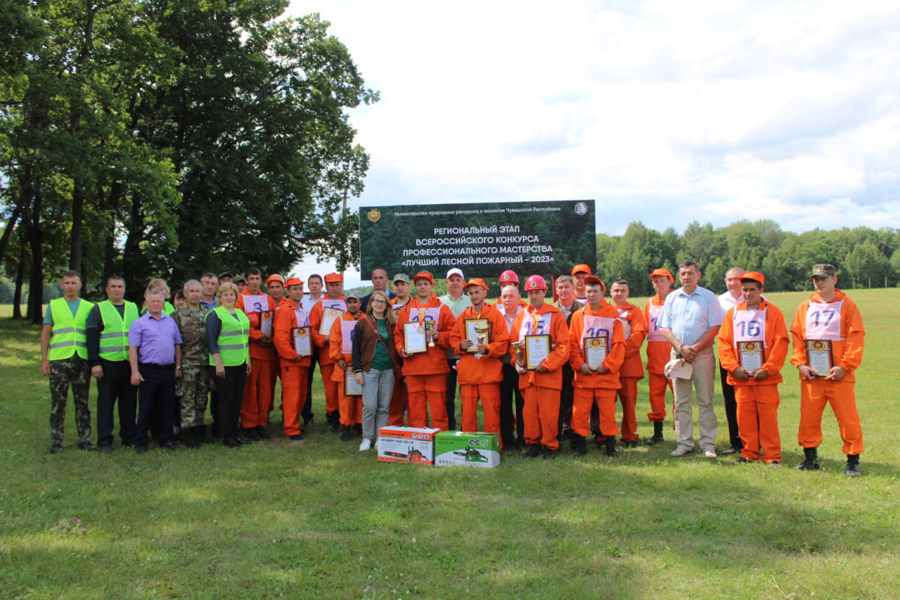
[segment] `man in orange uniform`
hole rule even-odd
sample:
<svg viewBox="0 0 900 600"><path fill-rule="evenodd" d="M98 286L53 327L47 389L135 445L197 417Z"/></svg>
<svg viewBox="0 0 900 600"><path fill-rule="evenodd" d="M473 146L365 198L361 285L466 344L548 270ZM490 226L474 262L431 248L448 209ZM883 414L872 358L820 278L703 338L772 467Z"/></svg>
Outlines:
<svg viewBox="0 0 900 600"><path fill-rule="evenodd" d="M275 313L276 318L282 303L285 299L285 280L280 274L274 273L269 276L266 281L266 293L271 297L276 306ZM276 367L271 370L271 385L274 392L277 380L280 376L280 368ZM273 398L268 408L270 415L274 407L274 394ZM278 357L277 347L275 347L276 361Z"/></svg>
<svg viewBox="0 0 900 600"><path fill-rule="evenodd" d="M394 390L389 407L388 426L404 426L405 421L404 416L408 406L408 394L404 378L395 373L395 381ZM409 294L411 282L409 276L403 273L396 273L393 279L394 296L391 300L392 308L397 316L401 309L407 305L411 299Z"/></svg>
<svg viewBox="0 0 900 600"><path fill-rule="evenodd" d="M562 366L569 357L569 332L562 312L557 308L544 302L548 286L542 276L532 275L526 281L524 288L528 296L528 306L515 317L510 338L519 344L519 349L511 352L519 378L519 385L525 400L523 410L524 432L527 449L525 456L532 459L542 452L545 459L555 458L559 451L558 430L558 421L562 383ZM532 369L528 369L524 359L527 353L527 337L532 336L549 336L549 354Z"/></svg>
<svg viewBox="0 0 900 600"><path fill-rule="evenodd" d="M317 349L320 371L326 398L326 418L334 433L340 431L339 402L339 384L332 380L334 363L330 356L329 341L330 328L333 323L326 323L323 329L323 320L326 315L325 308L333 309L328 313L335 311L346 312L346 305L342 293L343 277L337 273L329 273L325 277L326 294L312 308L309 313L310 324L312 331L314 345Z"/></svg>
<svg viewBox="0 0 900 600"><path fill-rule="evenodd" d="M615 416L615 406L617 391L620 387L619 372L625 358L625 340L618 310L603 300L603 283L597 276L585 276L586 306L572 316L570 328L570 352L569 361L574 370L573 435L571 443L575 456L583 456L586 452L585 438L590 432L589 424L592 407L596 403L598 411L598 424L601 435L605 437L606 454L611 457L619 456L616 450L616 436L618 432ZM602 357L600 364L593 367L588 363L590 347L605 348L596 352L595 356Z"/></svg>
<svg viewBox="0 0 900 600"><path fill-rule="evenodd" d="M245 312L250 322L249 340L250 344L249 352L251 365L251 370L246 379L241 406L241 421L244 436L252 440L267 439L271 436L266 431L269 409L273 401L274 391L274 379L273 372L278 366L277 357L272 340L276 304L272 298L261 291L262 277L261 271L255 267L249 267L245 274L247 286L238 297L236 307Z"/></svg>
<svg viewBox="0 0 900 600"><path fill-rule="evenodd" d="M507 354L509 337L505 320L497 309L484 303L489 287L481 279L472 279L464 286L471 303L457 319L451 334L451 346L461 357L457 366L462 408L462 430L468 432L478 431L477 418L477 406L480 397L484 414L484 432L500 434L500 383L503 378L503 364L500 357ZM468 332L466 322L470 319L485 320L488 328L485 343L478 343L477 334L474 343Z"/></svg>
<svg viewBox="0 0 900 600"><path fill-rule="evenodd" d="M403 359L402 373L406 380L409 403L408 423L410 427L428 427L428 408L431 412L431 426L443 431L448 429L448 417L446 407L446 374L449 369L446 351L450 344L450 336L455 320L449 307L441 303L437 296L433 294L434 278L429 272L420 272L412 278L417 294L398 314L398 321L394 334L396 348ZM404 337L404 323L418 322L420 331L425 334L429 344L424 352L406 354Z"/></svg>
<svg viewBox="0 0 900 600"><path fill-rule="evenodd" d="M592 274L590 266L586 264L578 264L573 267L571 274L574 280L575 295L575 299L583 305L586 303L586 289L585 278Z"/></svg>
<svg viewBox="0 0 900 600"><path fill-rule="evenodd" d="M863 450L863 435L855 400L855 370L861 365L865 331L858 307L840 290L836 288L837 278L834 266L829 264L818 264L813 267L812 277L816 292L798 308L791 329L793 340L792 364L798 367L801 380L801 409L798 442L804 448L805 460L798 466L797 470L819 470L817 448L822 441L821 420L826 402L830 403L839 424L847 461L845 474L850 477L859 476L859 455Z"/></svg>
<svg viewBox="0 0 900 600"><path fill-rule="evenodd" d="M346 311L332 325L329 337L329 347L330 357L334 364L331 377L333 382L337 383L337 389L339 401L339 419L341 430L341 441L350 441L353 437L356 429L361 436L362 411L363 405L362 395L347 395L345 387L345 379L349 373L352 378L352 333L360 317L361 297L355 292L348 292L345 297Z"/></svg>
<svg viewBox="0 0 900 600"><path fill-rule="evenodd" d="M612 283L610 290L613 303L623 327L623 333L625 341L625 350L624 361L619 370L619 379L622 386L617 393L622 406L621 440L624 447L635 448L638 440L636 414L637 382L645 376L640 355L640 349L646 336L646 327L644 317L639 308L627 302L630 292L628 282L622 278Z"/></svg>
<svg viewBox="0 0 900 600"><path fill-rule="evenodd" d="M744 272L739 276L743 300L727 311L718 335L720 365L728 372L728 383L734 387L737 410L736 414L741 445L740 455L736 463L756 462L761 456L759 448L763 449L765 462L770 466L781 466L781 448L777 414L780 401L778 385L782 380L781 369L787 356L789 344L786 325L781 311L762 297L765 279L759 272Z"/></svg>
<svg viewBox="0 0 900 600"><path fill-rule="evenodd" d="M672 383L664 374L665 365L669 362L671 346L663 335L657 322L662 312L666 297L672 290L674 278L666 268L658 268L650 274L652 285L657 293L646 302L644 309L648 343L646 348L649 395L651 411L647 415L649 420L654 426L654 435L646 441L649 446L663 441L663 425L666 415L666 388L672 389Z"/></svg>
<svg viewBox="0 0 900 600"><path fill-rule="evenodd" d="M282 387L282 401L284 416L284 433L291 441L303 441L303 436L299 421L303 403L307 396L308 372L311 362L310 355L300 356L296 350L294 328L307 328L307 336L309 336L309 318L302 305L303 291L303 281L298 278L289 278L286 283L288 295L281 303L275 319L274 343L280 360ZM312 351L312 341L310 336L310 351Z"/></svg>

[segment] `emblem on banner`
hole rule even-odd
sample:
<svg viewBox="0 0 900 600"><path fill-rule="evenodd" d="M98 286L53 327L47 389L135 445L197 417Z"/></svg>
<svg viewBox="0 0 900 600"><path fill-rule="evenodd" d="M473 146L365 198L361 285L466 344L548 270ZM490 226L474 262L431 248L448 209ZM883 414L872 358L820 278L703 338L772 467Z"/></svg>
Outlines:
<svg viewBox="0 0 900 600"><path fill-rule="evenodd" d="M370 222L375 223L379 221L381 217L381 214L379 210L373 208L367 212L367 217Z"/></svg>
<svg viewBox="0 0 900 600"><path fill-rule="evenodd" d="M578 202L575 206L575 210L576 214L580 215L584 215L587 213L588 209L586 203L582 202Z"/></svg>

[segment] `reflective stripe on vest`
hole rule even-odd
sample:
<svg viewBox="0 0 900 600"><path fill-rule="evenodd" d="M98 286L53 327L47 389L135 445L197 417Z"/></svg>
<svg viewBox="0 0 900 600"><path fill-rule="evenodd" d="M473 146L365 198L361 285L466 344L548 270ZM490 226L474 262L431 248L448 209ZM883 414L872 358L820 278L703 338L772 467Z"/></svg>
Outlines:
<svg viewBox="0 0 900 600"><path fill-rule="evenodd" d="M217 339L219 353L223 366L239 366L249 361L249 338L250 322L245 313L239 309L235 309L235 316L223 307L218 307L206 314L216 313L221 323L221 330ZM210 366L216 366L211 354L209 360Z"/></svg>
<svg viewBox="0 0 900 600"><path fill-rule="evenodd" d="M125 302L124 320L112 303L108 300L98 304L103 322L104 327L100 334L99 347L99 358L110 361L123 361L128 360L128 332L131 325L139 317L136 305L131 302Z"/></svg>
<svg viewBox="0 0 900 600"><path fill-rule="evenodd" d="M83 299L79 303L77 314L73 317L65 298L58 298L50 302L49 306L53 322L49 347L48 360L61 360L69 358L76 354L83 359L87 359L86 323L88 314L93 304Z"/></svg>

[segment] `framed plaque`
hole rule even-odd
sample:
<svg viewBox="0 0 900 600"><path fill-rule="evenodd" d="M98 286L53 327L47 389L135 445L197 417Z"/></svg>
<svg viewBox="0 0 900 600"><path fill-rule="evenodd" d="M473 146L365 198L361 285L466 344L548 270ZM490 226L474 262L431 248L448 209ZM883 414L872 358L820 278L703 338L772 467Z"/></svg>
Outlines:
<svg viewBox="0 0 900 600"><path fill-rule="evenodd" d="M762 366L764 362L763 349L763 343L758 341L744 341L742 342L737 342L737 348L740 365L749 373L759 370Z"/></svg>
<svg viewBox="0 0 900 600"><path fill-rule="evenodd" d="M470 353L477 353L479 345L490 343L490 322L486 319L465 319L465 325L466 339L472 342L472 346L466 350Z"/></svg>
<svg viewBox="0 0 900 600"><path fill-rule="evenodd" d="M533 370L540 366L541 362L549 356L550 350L550 335L525 335L525 361L527 370Z"/></svg>
<svg viewBox="0 0 900 600"><path fill-rule="evenodd" d="M273 329L275 310L263 310L259 312L260 318L260 330L264 336L271 338L273 334Z"/></svg>
<svg viewBox="0 0 900 600"><path fill-rule="evenodd" d="M583 339L584 360L588 365L590 369L595 370L601 367L603 362L608 354L608 336L599 336L597 337L588 337Z"/></svg>
<svg viewBox="0 0 900 600"><path fill-rule="evenodd" d="M298 355L302 357L312 356L312 348L310 327L296 327L291 329L294 347L294 348Z"/></svg>
<svg viewBox="0 0 900 600"><path fill-rule="evenodd" d="M319 335L329 336L331 328L334 322L341 317L344 311L338 308L328 307L323 307L323 316L321 324L318 331Z"/></svg>
<svg viewBox="0 0 900 600"><path fill-rule="evenodd" d="M344 378L345 383L344 388L344 394L347 396L361 396L363 393L363 386L357 383L354 375L351 371L346 371Z"/></svg>
<svg viewBox="0 0 900 600"><path fill-rule="evenodd" d="M806 340L805 342L807 357L807 365L818 377L827 377L833 365L832 344L830 340Z"/></svg>
<svg viewBox="0 0 900 600"><path fill-rule="evenodd" d="M403 323L404 343L404 349L407 354L413 354L427 352L427 344L425 327L421 326L416 320L411 322Z"/></svg>

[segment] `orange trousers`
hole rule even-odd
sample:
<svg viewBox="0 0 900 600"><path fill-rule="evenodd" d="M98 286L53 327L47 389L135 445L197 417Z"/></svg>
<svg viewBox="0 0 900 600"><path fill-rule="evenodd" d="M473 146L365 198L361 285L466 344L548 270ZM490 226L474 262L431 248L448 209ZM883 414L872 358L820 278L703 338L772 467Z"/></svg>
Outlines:
<svg viewBox="0 0 900 600"><path fill-rule="evenodd" d="M284 418L284 436L296 435L301 433L300 420L300 415L302 408L302 403L306 398L308 387L308 367L291 365L281 367L282 393L282 406Z"/></svg>
<svg viewBox="0 0 900 600"><path fill-rule="evenodd" d="M672 382L662 374L648 373L649 395L651 410L647 415L650 422L664 422L666 415L666 388L672 391ZM672 393L674 403L674 390Z"/></svg>
<svg viewBox="0 0 900 600"><path fill-rule="evenodd" d="M798 436L799 445L804 448L818 447L822 440L821 422L825 404L829 402L839 425L840 434L843 441L843 454L855 455L863 452L863 434L855 400L855 382L837 382L818 379L812 381L801 379L801 390L800 422Z"/></svg>
<svg viewBox="0 0 900 600"><path fill-rule="evenodd" d="M431 427L444 431L448 430L449 422L446 407L446 373L431 375L411 375L406 377L406 381L408 393L409 409L408 418L409 426L420 428L428 427L428 409L431 413Z"/></svg>
<svg viewBox="0 0 900 600"><path fill-rule="evenodd" d="M339 399L342 382L336 382L331 379L336 364L332 363L330 364L320 364L320 369L326 400L326 413L332 413L339 411L340 403Z"/></svg>
<svg viewBox="0 0 900 600"><path fill-rule="evenodd" d="M460 394L462 410L462 431L469 432L478 432L477 415L478 400L480 396L484 417L484 432L500 434L500 388L499 383L473 384L460 384Z"/></svg>
<svg viewBox="0 0 900 600"><path fill-rule="evenodd" d="M558 437L558 419L560 404L560 389L539 387L535 385L531 385L521 390L524 398L524 404L522 412L525 440L528 445L540 443L548 449L555 450L559 449Z"/></svg>
<svg viewBox="0 0 900 600"><path fill-rule="evenodd" d="M780 400L777 384L752 386L738 384L734 386L737 409L737 420L742 445L741 456L749 460L757 460L763 457L764 462L769 463L782 460L780 437L778 422L778 411ZM759 453L759 448L763 449L763 454Z"/></svg>
<svg viewBox="0 0 900 600"><path fill-rule="evenodd" d="M241 423L244 428L251 428L267 425L269 408L273 401L274 391L272 384L272 371L278 369L277 361L251 358L251 373L247 375L241 406Z"/></svg>
<svg viewBox="0 0 900 600"><path fill-rule="evenodd" d="M617 390L602 388L576 388L574 389L572 429L578 435L586 437L590 434L590 416L592 405L596 402L599 415L599 427L601 436L609 437L617 435L619 431L615 416L615 409Z"/></svg>
<svg viewBox="0 0 900 600"><path fill-rule="evenodd" d="M339 392L339 407L340 425L353 426L362 423L362 411L363 405L362 396L348 396L343 393L344 382L338 382L340 387Z"/></svg>
<svg viewBox="0 0 900 600"><path fill-rule="evenodd" d="M403 376L395 377L395 385L389 407L389 412L388 425L393 427L397 426L404 427L404 413L408 405L408 394L405 382Z"/></svg>
<svg viewBox="0 0 900 600"><path fill-rule="evenodd" d="M623 442L638 441L636 414L637 383L639 378L633 377L620 377L620 383L622 387L616 392L622 406L621 439Z"/></svg>

